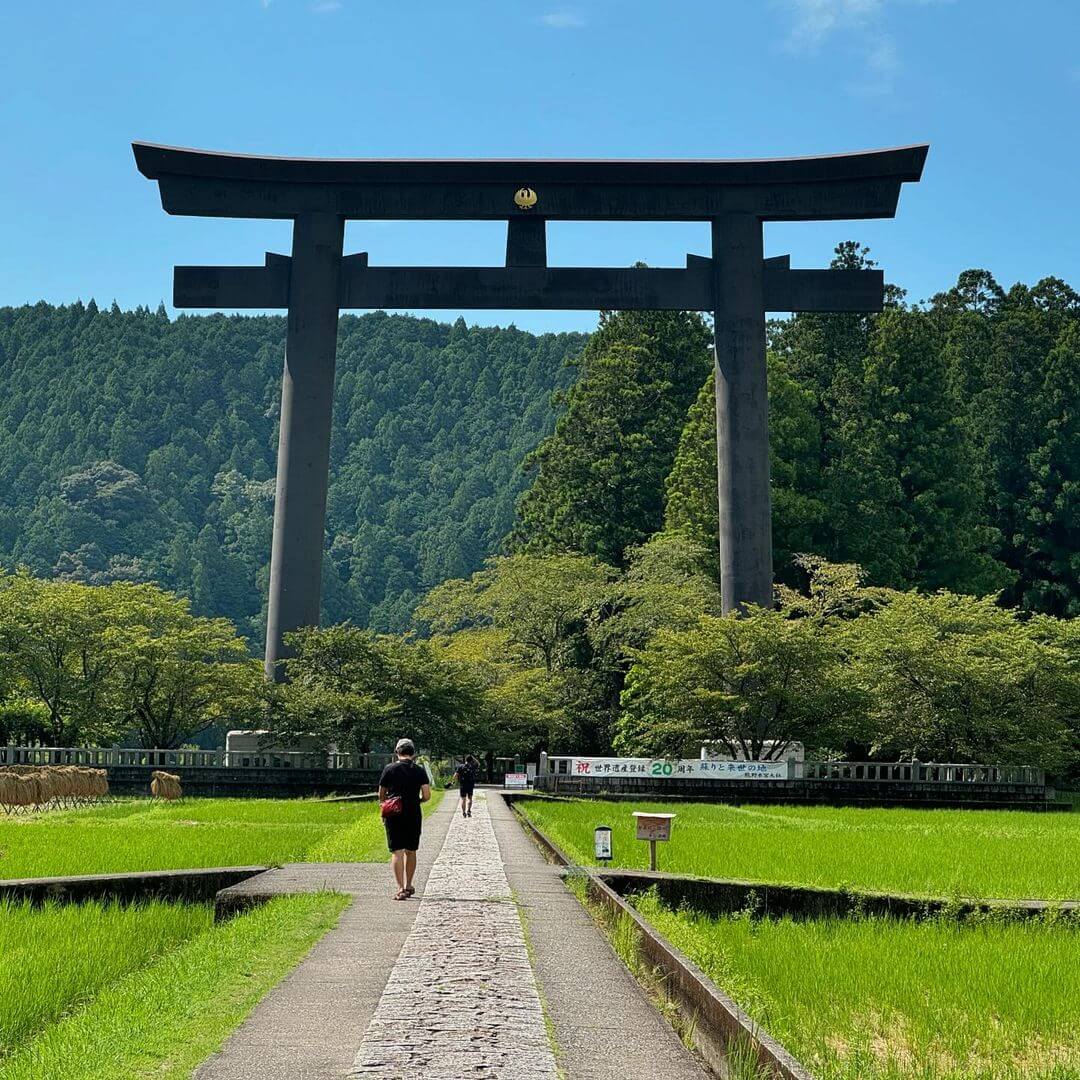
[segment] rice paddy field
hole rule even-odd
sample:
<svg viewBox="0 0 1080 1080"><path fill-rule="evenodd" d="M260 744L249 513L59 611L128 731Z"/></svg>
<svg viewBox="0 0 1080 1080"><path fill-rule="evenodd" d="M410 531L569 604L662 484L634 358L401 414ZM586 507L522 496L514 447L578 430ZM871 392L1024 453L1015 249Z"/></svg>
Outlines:
<svg viewBox="0 0 1080 1080"><path fill-rule="evenodd" d="M676 813L671 842L658 844L659 870L689 875L945 897L1080 899L1080 814L981 810L878 809L772 806L737 806L691 803L531 800L518 804L529 818L581 865L593 865L593 829L600 824L612 827L613 866L647 868L648 844L635 840L631 811L644 810Z"/></svg>
<svg viewBox="0 0 1080 1080"><path fill-rule="evenodd" d="M77 810L55 810L0 818L0 879L240 865L273 865L293 861L386 861L388 857L382 824L374 801L340 802L312 800L224 799L190 799L174 804L131 799ZM434 809L443 793L435 791L425 810Z"/></svg>
<svg viewBox="0 0 1080 1080"><path fill-rule="evenodd" d="M329 893L278 899L226 922L214 924L212 906L155 903L127 908L93 903L36 909L17 904L0 904L0 1080L146 1080L188 1080L194 1068L219 1047L227 1035L335 922L348 900Z"/></svg>
<svg viewBox="0 0 1080 1080"><path fill-rule="evenodd" d="M984 919L962 923L944 919L922 922L879 919L755 920L748 916L714 918L662 906L654 894L644 894L636 903L646 918L822 1080L1077 1080L1080 1076L1080 924L1060 918L1027 922Z"/></svg>

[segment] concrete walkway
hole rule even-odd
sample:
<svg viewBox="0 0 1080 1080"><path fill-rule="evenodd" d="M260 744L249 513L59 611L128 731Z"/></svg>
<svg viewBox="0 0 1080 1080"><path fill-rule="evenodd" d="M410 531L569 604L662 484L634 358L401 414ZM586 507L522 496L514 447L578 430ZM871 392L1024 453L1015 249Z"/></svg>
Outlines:
<svg viewBox="0 0 1080 1080"><path fill-rule="evenodd" d="M585 909L564 884L559 868L545 861L536 845L526 834L501 796L491 798L491 814L508 881L520 905L531 947L534 970L557 1043L559 1064L568 1080L704 1080L710 1075L657 1011Z"/></svg>
<svg viewBox="0 0 1080 1080"><path fill-rule="evenodd" d="M560 1073L569 1080L703 1080L707 1075L648 1000L587 913L517 823L499 793L480 790L470 819L461 819L452 791L425 823L416 902L393 902L389 868L383 864L293 864L232 889L262 895L327 887L353 895L354 902L293 973L271 992L215 1056L196 1073L198 1080L508 1080L553 1080ZM553 1055L549 1027L558 1047Z"/></svg>
<svg viewBox="0 0 1080 1080"><path fill-rule="evenodd" d="M418 904L393 901L394 888L389 864L292 864L250 880L235 890L259 894L299 892L329 888L355 897L336 925L312 949L304 960L263 1000L216 1054L195 1073L197 1080L343 1080L351 1068L364 1033L413 924ZM435 854L440 850L451 820L452 799L445 797L442 805L425 820L416 885L423 891Z"/></svg>

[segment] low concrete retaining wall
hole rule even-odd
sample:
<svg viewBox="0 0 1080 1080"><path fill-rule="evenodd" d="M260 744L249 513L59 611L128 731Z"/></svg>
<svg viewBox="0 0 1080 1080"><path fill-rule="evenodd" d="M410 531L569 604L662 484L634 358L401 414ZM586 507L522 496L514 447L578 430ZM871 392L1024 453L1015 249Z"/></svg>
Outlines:
<svg viewBox="0 0 1080 1080"><path fill-rule="evenodd" d="M167 770L180 776L184 795L212 797L266 797L279 798L372 793L376 789L380 773L374 770L240 767L171 767ZM121 795L149 795L151 774L157 766L107 766L111 793Z"/></svg>
<svg viewBox="0 0 1080 1080"><path fill-rule="evenodd" d="M965 783L923 783L911 781L854 781L806 779L780 780L713 780L636 777L579 777L548 775L537 778L536 790L555 795L616 799L680 800L757 804L761 803L846 806L993 809L1020 809L1038 811L1071 811L1071 803L1055 800L1052 789L1040 785Z"/></svg>
<svg viewBox="0 0 1080 1080"><path fill-rule="evenodd" d="M189 902L205 902L214 900L218 892L267 870L264 865L221 868L207 868L28 879L0 880L0 900L28 902L38 906L50 901L58 903L78 903L94 900L111 901L127 904L151 900L167 900Z"/></svg>
<svg viewBox="0 0 1080 1080"><path fill-rule="evenodd" d="M601 870L593 873L621 896L632 896L654 887L663 903L673 908L685 906L712 916L728 915L750 909L764 917L806 920L815 918L869 916L924 919L945 915L959 919L977 914L1004 913L1021 918L1040 917L1051 911L1080 915L1080 901L977 899L952 900L904 895L687 877L648 871Z"/></svg>

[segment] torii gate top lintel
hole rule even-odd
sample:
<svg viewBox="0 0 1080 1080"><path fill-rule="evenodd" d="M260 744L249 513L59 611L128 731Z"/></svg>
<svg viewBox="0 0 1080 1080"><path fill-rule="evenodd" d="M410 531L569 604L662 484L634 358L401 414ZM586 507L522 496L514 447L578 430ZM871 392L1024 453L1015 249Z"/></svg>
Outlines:
<svg viewBox="0 0 1080 1080"><path fill-rule="evenodd" d="M520 216L567 220L709 220L733 211L751 213L764 220L795 220L894 216L901 183L919 181L929 147L925 144L836 155L764 159L676 160L622 159L320 159L234 154L135 142L133 148L139 171L160 183L163 209L179 215L285 218L326 210L348 219L496 219ZM519 190L532 191L538 199L527 206L513 200Z"/></svg>

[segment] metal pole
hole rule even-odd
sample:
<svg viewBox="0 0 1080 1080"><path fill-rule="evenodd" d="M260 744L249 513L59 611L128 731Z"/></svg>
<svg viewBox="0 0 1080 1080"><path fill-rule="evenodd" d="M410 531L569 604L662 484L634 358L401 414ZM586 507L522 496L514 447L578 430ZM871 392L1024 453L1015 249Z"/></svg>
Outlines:
<svg viewBox="0 0 1080 1080"><path fill-rule="evenodd" d="M278 661L288 654L282 640L284 633L319 623L322 557L324 542L344 220L335 214L314 213L296 217L294 224L285 364L283 377L265 659L267 677L278 680L284 676Z"/></svg>
<svg viewBox="0 0 1080 1080"><path fill-rule="evenodd" d="M719 535L723 611L742 610L748 604L772 607L772 548L769 467L762 224L754 214L729 214L712 222L715 306L716 428L718 459Z"/></svg>

